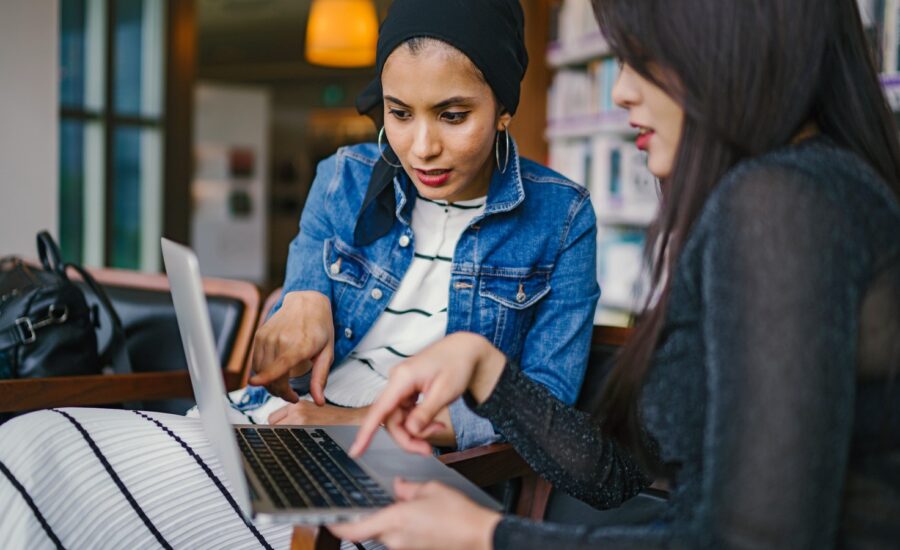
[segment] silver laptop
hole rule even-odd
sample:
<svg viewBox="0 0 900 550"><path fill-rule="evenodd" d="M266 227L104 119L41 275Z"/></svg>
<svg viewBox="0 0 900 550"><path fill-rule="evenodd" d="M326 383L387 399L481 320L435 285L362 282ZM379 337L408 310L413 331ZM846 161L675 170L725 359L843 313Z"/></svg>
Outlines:
<svg viewBox="0 0 900 550"><path fill-rule="evenodd" d="M216 355L212 329L196 256L191 249L162 238L162 250L195 397L204 431L223 468L236 501L247 518L253 517L259 523L318 524L352 520L393 502L393 479L398 476L417 481L437 480L456 488L483 506L499 511L499 504L473 484L435 458L409 454L400 449L383 430L377 433L369 449L362 458L354 460L346 454L358 430L358 426L298 426L232 425L229 421L221 367Z"/></svg>

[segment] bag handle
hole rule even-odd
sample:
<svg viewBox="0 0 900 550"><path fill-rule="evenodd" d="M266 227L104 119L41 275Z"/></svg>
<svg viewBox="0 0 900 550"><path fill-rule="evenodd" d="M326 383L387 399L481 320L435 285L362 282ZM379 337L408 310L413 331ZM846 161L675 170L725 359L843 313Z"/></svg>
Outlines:
<svg viewBox="0 0 900 550"><path fill-rule="evenodd" d="M106 292L84 268L75 263L64 264L63 269L70 267L75 270L94 293L111 320L112 336L109 349L100 358L105 362L110 361L116 374L124 374L131 373L132 369L127 347L123 325Z"/></svg>
<svg viewBox="0 0 900 550"><path fill-rule="evenodd" d="M67 279L65 271L65 265L61 259L61 253L57 244L47 230L42 230L37 235L37 246L41 263L46 271L54 272Z"/></svg>

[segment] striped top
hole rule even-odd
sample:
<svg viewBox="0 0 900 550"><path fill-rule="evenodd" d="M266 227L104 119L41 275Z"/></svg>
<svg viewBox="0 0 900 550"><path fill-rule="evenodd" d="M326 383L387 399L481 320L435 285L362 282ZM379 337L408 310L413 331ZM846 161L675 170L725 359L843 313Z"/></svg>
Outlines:
<svg viewBox="0 0 900 550"><path fill-rule="evenodd" d="M452 262L458 239L473 219L484 211L485 197L449 204L444 201L433 201L419 196L415 203L411 219L412 239L415 249L414 257L396 292L387 307L347 359L331 371L325 390L326 398L334 404L351 407L360 407L370 405L382 391L391 368L445 336Z"/></svg>

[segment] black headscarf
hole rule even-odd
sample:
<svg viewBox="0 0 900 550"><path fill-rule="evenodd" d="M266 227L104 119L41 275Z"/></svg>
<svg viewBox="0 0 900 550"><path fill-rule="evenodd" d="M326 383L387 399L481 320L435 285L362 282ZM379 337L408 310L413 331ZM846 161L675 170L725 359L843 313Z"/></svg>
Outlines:
<svg viewBox="0 0 900 550"><path fill-rule="evenodd" d="M376 77L356 99L357 110L362 114L367 114L380 126L383 118L383 94L381 84L381 76L385 61L398 46L414 37L431 37L447 43L464 53L482 73L502 106L512 115L517 111L520 95L520 84L528 65L528 57L524 41L524 16L519 0L394 0L380 29L376 57ZM357 246L366 246L389 232L393 224L396 199L391 184L400 169L391 166L381 157L375 167L354 229L354 241ZM399 164L396 154L388 146L383 153L393 164Z"/></svg>

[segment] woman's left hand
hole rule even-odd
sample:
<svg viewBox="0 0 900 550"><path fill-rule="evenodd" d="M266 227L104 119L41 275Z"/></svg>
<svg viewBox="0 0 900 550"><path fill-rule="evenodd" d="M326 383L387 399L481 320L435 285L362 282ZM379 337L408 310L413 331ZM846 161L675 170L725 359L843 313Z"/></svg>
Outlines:
<svg viewBox="0 0 900 550"><path fill-rule="evenodd" d="M368 409L366 407L360 408L350 408L331 405L324 405L320 406L311 401L301 400L296 403L290 403L272 413L268 418L269 424L282 425L357 425L361 423Z"/></svg>
<svg viewBox="0 0 900 550"><path fill-rule="evenodd" d="M329 530L339 538L356 542L368 540L377 540L393 550L459 549L463 550L491 548L494 530L501 518L500 514L479 506L459 492L437 482L418 483L396 479L394 486L397 503L356 522L328 526Z"/></svg>

